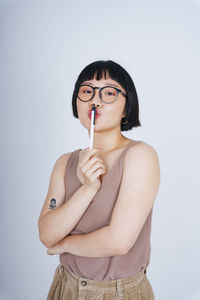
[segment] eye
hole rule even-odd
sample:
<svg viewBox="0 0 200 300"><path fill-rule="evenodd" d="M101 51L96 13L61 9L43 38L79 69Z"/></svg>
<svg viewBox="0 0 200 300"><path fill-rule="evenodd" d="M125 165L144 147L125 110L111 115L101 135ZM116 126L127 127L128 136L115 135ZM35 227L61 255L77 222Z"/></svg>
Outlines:
<svg viewBox="0 0 200 300"><path fill-rule="evenodd" d="M82 91L85 93L88 94L92 93L91 92L91 90L87 89L86 89Z"/></svg>
<svg viewBox="0 0 200 300"><path fill-rule="evenodd" d="M110 92L105 92L106 95L111 95L109 96L116 95L114 93Z"/></svg>
<svg viewBox="0 0 200 300"><path fill-rule="evenodd" d="M89 87L82 86L80 89L80 92L86 94L91 94L92 93L92 89Z"/></svg>
<svg viewBox="0 0 200 300"><path fill-rule="evenodd" d="M115 89L111 87L105 87L103 90L103 94L108 97L111 97L116 96L116 92L117 93Z"/></svg>

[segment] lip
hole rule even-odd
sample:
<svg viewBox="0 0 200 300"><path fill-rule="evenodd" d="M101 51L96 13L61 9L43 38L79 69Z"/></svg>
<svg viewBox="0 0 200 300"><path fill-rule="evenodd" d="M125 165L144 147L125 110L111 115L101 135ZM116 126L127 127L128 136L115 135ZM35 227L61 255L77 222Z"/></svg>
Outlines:
<svg viewBox="0 0 200 300"><path fill-rule="evenodd" d="M92 110L91 109L88 111L88 115L91 120L92 113ZM100 114L96 109L95 119L99 117L100 115Z"/></svg>

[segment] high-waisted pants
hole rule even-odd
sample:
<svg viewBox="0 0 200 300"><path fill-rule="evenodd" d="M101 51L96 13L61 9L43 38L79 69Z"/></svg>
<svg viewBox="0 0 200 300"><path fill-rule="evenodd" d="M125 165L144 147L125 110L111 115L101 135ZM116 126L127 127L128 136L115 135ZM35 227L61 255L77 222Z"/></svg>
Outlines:
<svg viewBox="0 0 200 300"><path fill-rule="evenodd" d="M150 282L146 274L146 270L143 269L138 273L132 276L119 279L104 281L92 280L87 278L81 277L69 271L61 264L59 264L56 269L54 275L46 300L155 300L155 296Z"/></svg>

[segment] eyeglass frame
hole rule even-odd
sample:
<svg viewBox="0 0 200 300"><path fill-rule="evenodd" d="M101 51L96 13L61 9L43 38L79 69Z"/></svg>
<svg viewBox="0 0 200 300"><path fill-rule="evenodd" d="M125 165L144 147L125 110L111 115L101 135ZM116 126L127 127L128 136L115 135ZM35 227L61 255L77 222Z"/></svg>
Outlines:
<svg viewBox="0 0 200 300"><path fill-rule="evenodd" d="M92 100L94 98L95 94L95 90L98 89L99 91L99 95L102 102L106 104L111 104L115 102L116 102L117 99L120 92L126 99L127 97L127 95L120 89L109 85L102 87L94 87L90 85L86 84L80 84L78 87L78 89L77 96L80 101L84 102L88 102ZM101 92L104 88L108 88L106 87L110 87L114 88L117 92L117 95L115 100L114 101L109 103L105 102L102 100L102 96ZM93 90L93 94L91 98L91 99L85 101L79 98L78 93L81 86L88 86L92 88Z"/></svg>

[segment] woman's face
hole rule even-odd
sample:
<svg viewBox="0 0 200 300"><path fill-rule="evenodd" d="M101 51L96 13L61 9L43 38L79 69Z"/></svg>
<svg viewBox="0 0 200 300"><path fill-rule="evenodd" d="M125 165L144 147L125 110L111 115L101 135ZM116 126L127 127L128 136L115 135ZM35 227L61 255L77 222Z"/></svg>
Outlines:
<svg viewBox="0 0 200 300"><path fill-rule="evenodd" d="M102 102L99 96L99 90L96 89L94 97L90 101L86 102L81 101L77 96L76 100L78 115L79 119L83 126L89 130L90 130L91 119L87 112L92 108L92 104L95 104L96 109L99 113L99 116L95 120L95 128L94 126L95 131L99 131L112 129L115 127L120 127L121 123L121 119L125 116L124 111L125 106L126 102L126 98L120 93L119 93L116 101L110 104L105 104L107 103ZM88 84L95 87L103 87L108 85L111 86L116 87L122 90L126 95L126 92L118 82L112 79L107 77L107 79L103 79L99 80L94 79L82 82L81 84Z"/></svg>

